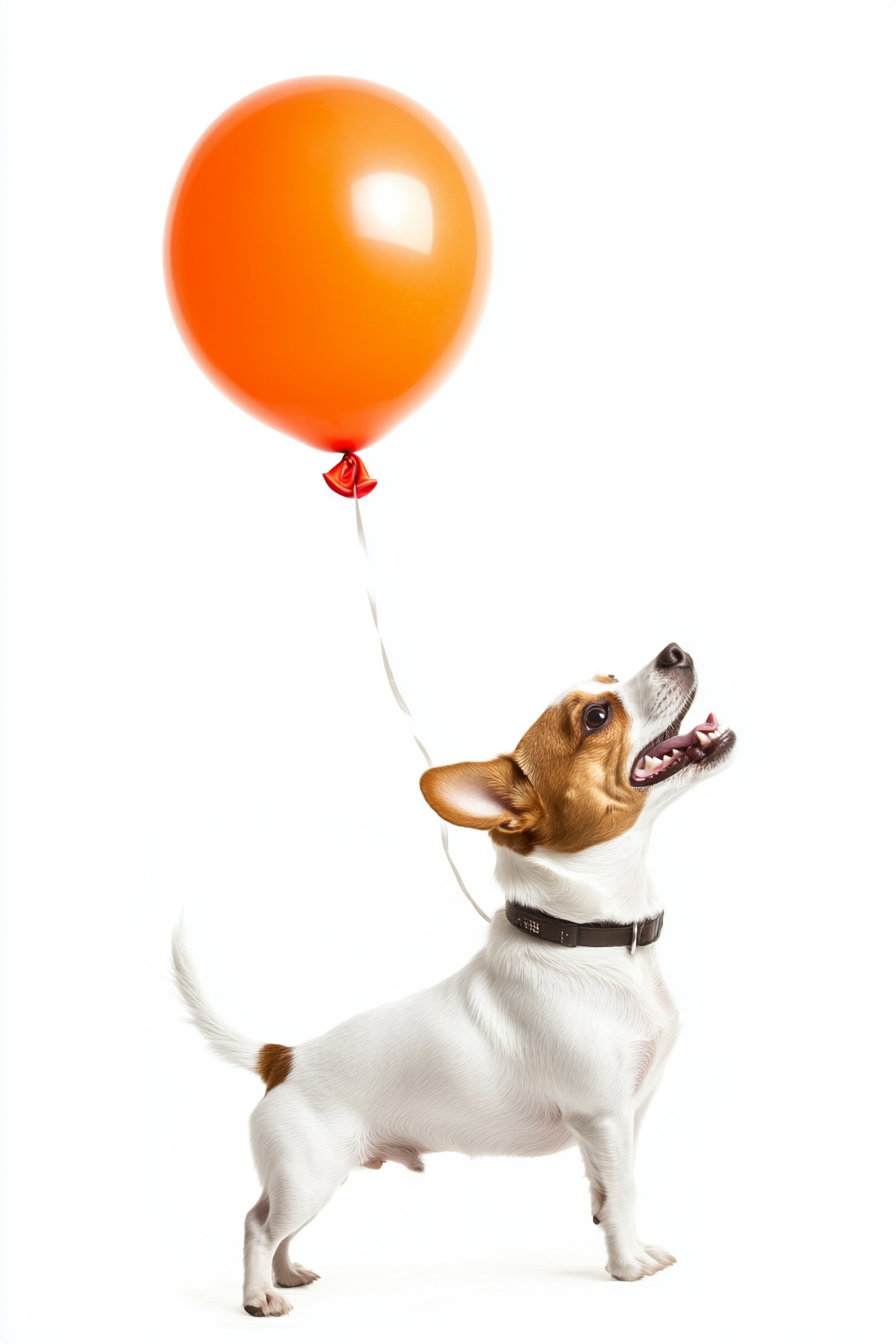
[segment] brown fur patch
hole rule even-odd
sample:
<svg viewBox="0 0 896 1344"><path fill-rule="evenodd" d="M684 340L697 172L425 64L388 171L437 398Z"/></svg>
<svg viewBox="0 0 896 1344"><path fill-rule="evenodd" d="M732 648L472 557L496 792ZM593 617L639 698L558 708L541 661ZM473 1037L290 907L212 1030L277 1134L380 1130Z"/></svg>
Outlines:
<svg viewBox="0 0 896 1344"><path fill-rule="evenodd" d="M427 801L442 818L455 824L489 831L494 842L526 855L538 844L562 852L575 852L617 837L634 825L646 801L646 791L634 789L629 780L630 719L620 700L611 692L595 689L594 694L575 689L561 703L550 706L522 738L513 754L487 762L468 762L428 770L421 779L421 788ZM583 722L584 709L596 703L607 705L611 716L603 728L589 733ZM609 679L595 678L596 682L609 685Z"/></svg>
<svg viewBox="0 0 896 1344"><path fill-rule="evenodd" d="M266 1085L266 1094L285 1080L290 1073L292 1062L292 1048L277 1044L264 1044L259 1052L256 1070Z"/></svg>
<svg viewBox="0 0 896 1344"><path fill-rule="evenodd" d="M540 819L521 833L491 832L494 841L526 854L537 844L562 852L574 852L616 838L634 825L646 801L645 791L633 789L629 779L630 719L620 700L610 692L598 692L593 698L582 691L573 691L560 704L549 707L523 737L512 756L534 790L542 806ZM588 704L603 703L611 709L611 718L604 728L589 734L583 725L583 713Z"/></svg>
<svg viewBox="0 0 896 1344"><path fill-rule="evenodd" d="M617 684L618 680L614 675L601 675L599 674L594 676L593 680L599 683L608 685Z"/></svg>

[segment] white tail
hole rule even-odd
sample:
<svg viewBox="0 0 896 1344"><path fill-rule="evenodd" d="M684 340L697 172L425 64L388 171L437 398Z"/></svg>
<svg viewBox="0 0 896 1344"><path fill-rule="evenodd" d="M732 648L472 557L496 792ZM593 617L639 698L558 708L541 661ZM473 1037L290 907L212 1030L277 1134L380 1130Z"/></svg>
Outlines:
<svg viewBox="0 0 896 1344"><path fill-rule="evenodd" d="M217 1016L205 996L200 984L192 958L186 948L183 919L172 935L172 952L173 974L180 993L187 1007L192 1022L205 1037L214 1051L225 1060L256 1073L262 1044L234 1031Z"/></svg>

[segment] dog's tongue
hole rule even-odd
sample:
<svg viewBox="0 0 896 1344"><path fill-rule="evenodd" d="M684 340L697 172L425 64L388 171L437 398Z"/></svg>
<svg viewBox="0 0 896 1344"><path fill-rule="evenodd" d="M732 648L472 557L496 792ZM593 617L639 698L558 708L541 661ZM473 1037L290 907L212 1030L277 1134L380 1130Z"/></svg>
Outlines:
<svg viewBox="0 0 896 1344"><path fill-rule="evenodd" d="M718 722L714 713L710 713L708 720L685 733L666 740L655 745L651 750L650 755L657 757L661 757L676 749L682 750L695 744L697 740L696 733L708 734L718 728Z"/></svg>

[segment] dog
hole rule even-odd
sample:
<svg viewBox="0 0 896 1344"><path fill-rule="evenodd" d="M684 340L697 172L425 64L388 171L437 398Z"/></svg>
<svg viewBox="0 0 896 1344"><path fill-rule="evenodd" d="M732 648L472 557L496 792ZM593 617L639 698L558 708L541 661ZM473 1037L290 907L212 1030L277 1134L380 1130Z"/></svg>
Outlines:
<svg viewBox="0 0 896 1344"><path fill-rule="evenodd" d="M319 1211L354 1168L394 1161L420 1172L425 1152L537 1156L579 1145L590 1186L592 1218L604 1230L610 1275L621 1282L642 1279L675 1263L669 1251L639 1239L635 1229L633 1167L636 1138L679 1029L676 1009L660 973L655 948L663 915L644 861L653 822L669 803L729 762L736 737L713 717L688 732L680 729L698 687L693 661L673 643L626 683L604 674L571 686L544 711L509 756L428 769L420 781L425 800L444 821L489 832L496 849L496 876L508 903L492 920L485 945L464 968L437 986L354 1017L318 1039L293 1047L255 1042L227 1028L205 999L179 929L173 937L174 977L193 1021L219 1055L260 1075L268 1090L251 1117L251 1141L263 1193L245 1221L244 1310L254 1316L284 1316L293 1305L274 1288L306 1286L319 1276L289 1259L290 1241Z"/></svg>

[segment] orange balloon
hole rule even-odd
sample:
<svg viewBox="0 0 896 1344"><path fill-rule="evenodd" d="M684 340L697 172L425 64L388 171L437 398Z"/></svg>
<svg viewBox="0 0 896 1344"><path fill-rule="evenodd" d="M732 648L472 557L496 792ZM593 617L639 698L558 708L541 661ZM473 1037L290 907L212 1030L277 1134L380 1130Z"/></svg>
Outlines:
<svg viewBox="0 0 896 1344"><path fill-rule="evenodd" d="M236 403L263 421L315 447L335 451L358 449L380 437L428 396L456 363L472 335L485 302L490 266L490 226L483 192L471 164L448 130L423 108L391 89L342 77L289 80L258 91L231 107L203 134L181 171L169 208L165 240L165 268L169 299L182 336L201 369Z"/></svg>

